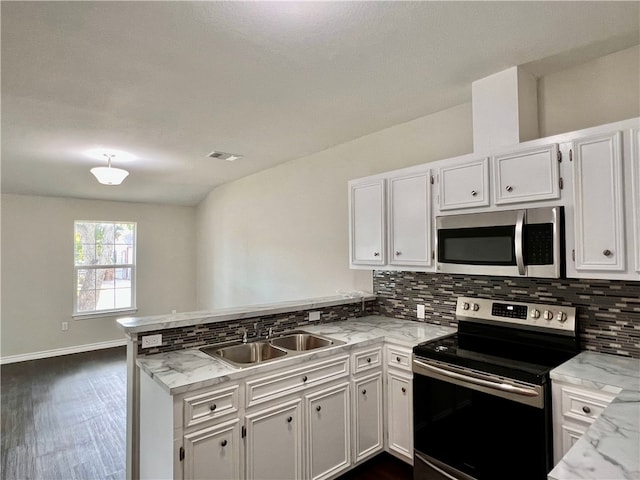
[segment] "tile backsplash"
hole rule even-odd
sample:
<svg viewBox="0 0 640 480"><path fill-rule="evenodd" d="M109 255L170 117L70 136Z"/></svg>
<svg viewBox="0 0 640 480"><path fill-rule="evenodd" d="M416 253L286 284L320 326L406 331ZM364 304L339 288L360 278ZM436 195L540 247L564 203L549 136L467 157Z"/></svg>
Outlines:
<svg viewBox="0 0 640 480"><path fill-rule="evenodd" d="M455 304L458 296L473 296L525 302L533 302L564 305L576 307L582 349L636 358L640 358L640 281L626 281L570 279L552 279L497 277L408 272L373 271L374 293L377 297L378 308L381 315L416 320L416 305L425 304L426 322L445 325L455 325Z"/></svg>
<svg viewBox="0 0 640 480"><path fill-rule="evenodd" d="M373 299L361 302L315 309L320 312L320 320L311 322L308 318L309 309L296 312L258 316L244 319L219 322L145 332L142 336L157 334L162 334L162 345L158 347L144 348L138 343L138 356L167 352L184 349L196 348L215 343L240 340L242 336L240 329L245 328L251 338L256 336L256 322L262 337L272 328L274 334L312 324L335 322L357 317L377 314L377 304Z"/></svg>

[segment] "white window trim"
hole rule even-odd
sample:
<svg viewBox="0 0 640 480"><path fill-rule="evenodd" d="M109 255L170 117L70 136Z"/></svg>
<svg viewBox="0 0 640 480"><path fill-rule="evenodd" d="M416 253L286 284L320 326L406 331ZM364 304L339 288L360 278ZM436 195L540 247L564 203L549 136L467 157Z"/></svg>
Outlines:
<svg viewBox="0 0 640 480"><path fill-rule="evenodd" d="M134 224L134 231L133 258L131 263L127 264L111 264L89 265L76 265L75 260L75 247L73 253L73 308L71 317L77 320L106 317L116 317L125 314L137 312L137 261L138 235L137 222L131 221L123 221L119 220L115 221L99 220L74 220L74 226L73 237L75 240L75 225L78 223L94 223L117 224ZM130 307L109 309L86 312L77 312L78 300L77 284L78 274L78 270L95 269L109 269L112 268L131 268L131 274L132 304Z"/></svg>

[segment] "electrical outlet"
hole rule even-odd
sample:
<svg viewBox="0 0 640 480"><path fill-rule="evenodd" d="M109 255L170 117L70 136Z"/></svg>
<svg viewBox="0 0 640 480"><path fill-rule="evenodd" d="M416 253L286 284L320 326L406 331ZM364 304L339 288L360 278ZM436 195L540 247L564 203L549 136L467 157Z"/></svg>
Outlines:
<svg viewBox="0 0 640 480"><path fill-rule="evenodd" d="M320 312L318 311L310 311L309 314L309 321L316 321L320 320Z"/></svg>
<svg viewBox="0 0 640 480"><path fill-rule="evenodd" d="M420 319L425 319L425 306L421 304L420 304L418 305L417 306L417 318Z"/></svg>
<svg viewBox="0 0 640 480"><path fill-rule="evenodd" d="M155 335L151 335L143 336L142 339L142 348L148 348L160 346L162 343L162 334L157 334Z"/></svg>
<svg viewBox="0 0 640 480"><path fill-rule="evenodd" d="M66 321L61 323L61 327L62 331L68 331L68 321L67 323Z"/></svg>

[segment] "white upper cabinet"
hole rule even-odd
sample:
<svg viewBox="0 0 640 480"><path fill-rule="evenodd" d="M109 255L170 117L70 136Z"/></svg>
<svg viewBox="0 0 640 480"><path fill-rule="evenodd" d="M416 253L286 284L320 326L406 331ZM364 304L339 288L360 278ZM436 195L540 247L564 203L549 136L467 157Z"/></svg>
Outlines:
<svg viewBox="0 0 640 480"><path fill-rule="evenodd" d="M447 210L489 206L490 201L489 192L489 172L488 167L489 161L488 157L453 165L442 166L438 171L439 183L439 210L443 211Z"/></svg>
<svg viewBox="0 0 640 480"><path fill-rule="evenodd" d="M423 172L407 175L392 177L388 179L389 195L389 214L388 218L389 232L389 263L393 265L422 266L431 266L431 176L428 170Z"/></svg>
<svg viewBox="0 0 640 480"><path fill-rule="evenodd" d="M505 154L493 156L492 161L494 200L496 205L556 199L560 197L558 144L552 144L546 146L536 147Z"/></svg>
<svg viewBox="0 0 640 480"><path fill-rule="evenodd" d="M573 168L575 219L575 270L580 271L622 271L626 268L625 245L624 206L622 148L622 133L616 132L597 135L575 140L573 144Z"/></svg>
<svg viewBox="0 0 640 480"><path fill-rule="evenodd" d="M350 182L349 206L350 212L350 263L356 265L382 265L386 264L385 253L385 183L382 179L378 180L359 182Z"/></svg>
<svg viewBox="0 0 640 480"><path fill-rule="evenodd" d="M561 205L564 209L565 258L566 276L570 278L584 278L640 280L640 117L560 134L513 147L450 158L349 181L350 237L350 267L356 269L384 268L391 270L434 272L433 252L435 245L435 217L441 216Z"/></svg>

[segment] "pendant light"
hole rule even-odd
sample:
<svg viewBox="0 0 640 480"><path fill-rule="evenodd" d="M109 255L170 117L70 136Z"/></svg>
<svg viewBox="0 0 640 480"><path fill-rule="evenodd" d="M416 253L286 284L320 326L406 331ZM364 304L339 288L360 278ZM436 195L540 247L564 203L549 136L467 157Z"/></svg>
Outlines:
<svg viewBox="0 0 640 480"><path fill-rule="evenodd" d="M104 153L103 156L107 157L107 167L95 167L90 170L93 175L95 176L99 183L106 185L120 185L129 174L129 172L123 169L115 168L111 166L112 159L116 155Z"/></svg>

